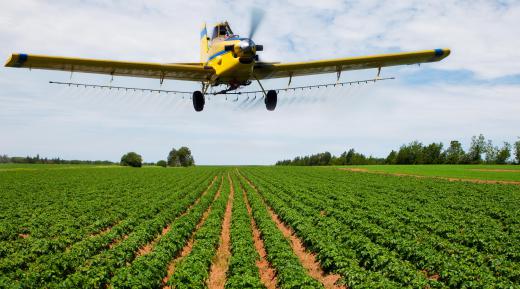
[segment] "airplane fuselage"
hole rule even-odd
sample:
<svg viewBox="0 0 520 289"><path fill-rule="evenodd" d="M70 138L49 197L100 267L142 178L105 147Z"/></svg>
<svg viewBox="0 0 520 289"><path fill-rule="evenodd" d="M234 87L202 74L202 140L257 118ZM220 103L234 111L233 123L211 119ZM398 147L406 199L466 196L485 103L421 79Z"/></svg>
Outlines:
<svg viewBox="0 0 520 289"><path fill-rule="evenodd" d="M248 39L235 37L232 37L228 39L214 39L211 43L208 52L208 56L206 65L214 68L215 72L215 79L212 79L213 84L222 84L239 85L246 84L252 77L253 69L255 62L254 56L245 57L240 55L240 51L230 50L226 50L226 46L232 46L239 47L242 41L248 41Z"/></svg>

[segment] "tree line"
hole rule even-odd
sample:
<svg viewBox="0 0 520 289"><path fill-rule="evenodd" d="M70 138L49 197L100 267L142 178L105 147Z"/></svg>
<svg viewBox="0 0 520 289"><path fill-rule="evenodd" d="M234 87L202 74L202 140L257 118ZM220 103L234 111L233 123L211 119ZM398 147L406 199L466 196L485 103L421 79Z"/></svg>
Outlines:
<svg viewBox="0 0 520 289"><path fill-rule="evenodd" d="M192 155L191 150L187 147L184 146L178 149L173 148L168 154L166 160L161 160L156 163L149 163L143 162L143 159L141 155L135 152L129 152L123 155L119 163L106 160L66 160L58 158L43 158L38 154L34 157L29 156L23 157L10 157L7 155L0 155L0 163L31 164L77 164L100 165L112 165L119 164L123 166L142 167L143 165L167 167L167 166L174 167L186 167L195 165L194 157Z"/></svg>
<svg viewBox="0 0 520 289"><path fill-rule="evenodd" d="M106 160L66 160L58 158L49 158L45 157L43 158L38 154L34 157L29 156L23 157L13 156L15 157L10 157L4 154L5 155L0 155L0 163L4 163L27 164L86 164L103 165L107 165L114 164L114 162Z"/></svg>
<svg viewBox="0 0 520 289"><path fill-rule="evenodd" d="M310 166L345 165L397 164L504 164L513 163L520 164L520 139L512 144L505 142L500 146L495 146L491 140L487 140L481 133L479 136L473 136L467 153L463 148L461 143L456 140L451 141L448 147L445 150L442 142L425 145L418 141L414 141L408 144L403 145L397 150L392 150L386 158L367 157L353 149L344 152L339 156L334 156L329 152L320 153L307 156L297 157L291 160L286 160L278 161L275 165Z"/></svg>

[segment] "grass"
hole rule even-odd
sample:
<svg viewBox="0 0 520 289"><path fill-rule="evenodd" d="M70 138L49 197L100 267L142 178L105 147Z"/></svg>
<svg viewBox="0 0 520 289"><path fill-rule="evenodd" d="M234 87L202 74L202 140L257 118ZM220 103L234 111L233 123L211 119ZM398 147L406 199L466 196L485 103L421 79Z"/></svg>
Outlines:
<svg viewBox="0 0 520 289"><path fill-rule="evenodd" d="M426 176L456 178L489 180L512 181L520 181L520 165L367 165L365 166L345 166L348 168L352 168L365 169L369 171L396 174L405 174Z"/></svg>

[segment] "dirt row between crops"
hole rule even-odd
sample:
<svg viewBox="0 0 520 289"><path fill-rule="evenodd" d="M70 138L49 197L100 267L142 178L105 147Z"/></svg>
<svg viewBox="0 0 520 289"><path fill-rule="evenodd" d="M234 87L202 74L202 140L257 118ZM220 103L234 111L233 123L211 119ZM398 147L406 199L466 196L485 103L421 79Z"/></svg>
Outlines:
<svg viewBox="0 0 520 289"><path fill-rule="evenodd" d="M139 249L136 255L136 258L140 257L147 254L151 252L159 240L170 231L171 227L171 223L168 223L162 230L160 234L156 236L156 238ZM182 217L188 213L191 209L199 203L201 198L212 188L217 178L217 176L215 176L210 184L203 193L199 196L197 198L194 203L193 203L180 215L175 218L175 220Z"/></svg>
<svg viewBox="0 0 520 289"><path fill-rule="evenodd" d="M520 173L520 170L514 169L468 169L472 171L487 172L513 172Z"/></svg>
<svg viewBox="0 0 520 289"><path fill-rule="evenodd" d="M252 209L244 189L242 189L243 197L245 201L246 208L251 222L251 229L252 227L254 245L256 250L259 254L260 258L256 263L259 270L260 279L264 286L268 289L276 289L277 278L276 277L276 271L272 266L267 259L267 254L265 248L264 243L261 237L261 234L252 215Z"/></svg>
<svg viewBox="0 0 520 289"><path fill-rule="evenodd" d="M462 178L448 177L434 176L430 176L420 175L401 173L391 173L382 171L363 169L365 168L339 168L339 170L354 172L377 174L390 176L409 177L421 178L440 179L455 182L466 182L484 184L505 184L520 185L520 181L515 181L493 180L474 179Z"/></svg>
<svg viewBox="0 0 520 289"><path fill-rule="evenodd" d="M264 201L264 203L272 219L275 223L286 239L288 239L295 254L299 259L302 266L306 269L308 274L313 278L323 284L326 289L346 289L347 287L343 285L337 285L336 282L342 277L338 274L326 274L317 260L314 254L307 250L303 243L295 234L290 227L283 223L271 207ZM247 178L240 174L253 189L260 195L260 194L256 186Z"/></svg>
<svg viewBox="0 0 520 289"><path fill-rule="evenodd" d="M230 249L230 233L232 213L234 194L234 188L233 183L228 172L228 181L230 185L230 192L222 225L222 229L221 233L219 246L215 257L210 268L210 272L208 280L207 285L209 289L224 289L226 281L226 274L228 270L229 266L229 259L231 254Z"/></svg>
<svg viewBox="0 0 520 289"><path fill-rule="evenodd" d="M170 289L170 286L167 285L167 282L175 272L175 268L178 263L192 251L193 246L196 234L200 228L201 228L208 217L211 211L211 204L205 212L204 212L202 216L191 235L190 238L181 251L181 253L168 264L167 270L167 274L162 281L163 285L163 289ZM222 178L218 190L214 197L213 204L220 195L223 183L223 176Z"/></svg>

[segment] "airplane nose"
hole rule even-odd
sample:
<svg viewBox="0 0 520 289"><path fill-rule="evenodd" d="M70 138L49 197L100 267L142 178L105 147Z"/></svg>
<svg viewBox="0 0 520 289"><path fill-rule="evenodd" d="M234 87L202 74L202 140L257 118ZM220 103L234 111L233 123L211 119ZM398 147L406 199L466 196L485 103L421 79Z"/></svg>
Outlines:
<svg viewBox="0 0 520 289"><path fill-rule="evenodd" d="M244 52L247 53L253 52L252 51L253 47L255 46L254 42L250 39L243 39L239 44L240 49Z"/></svg>

